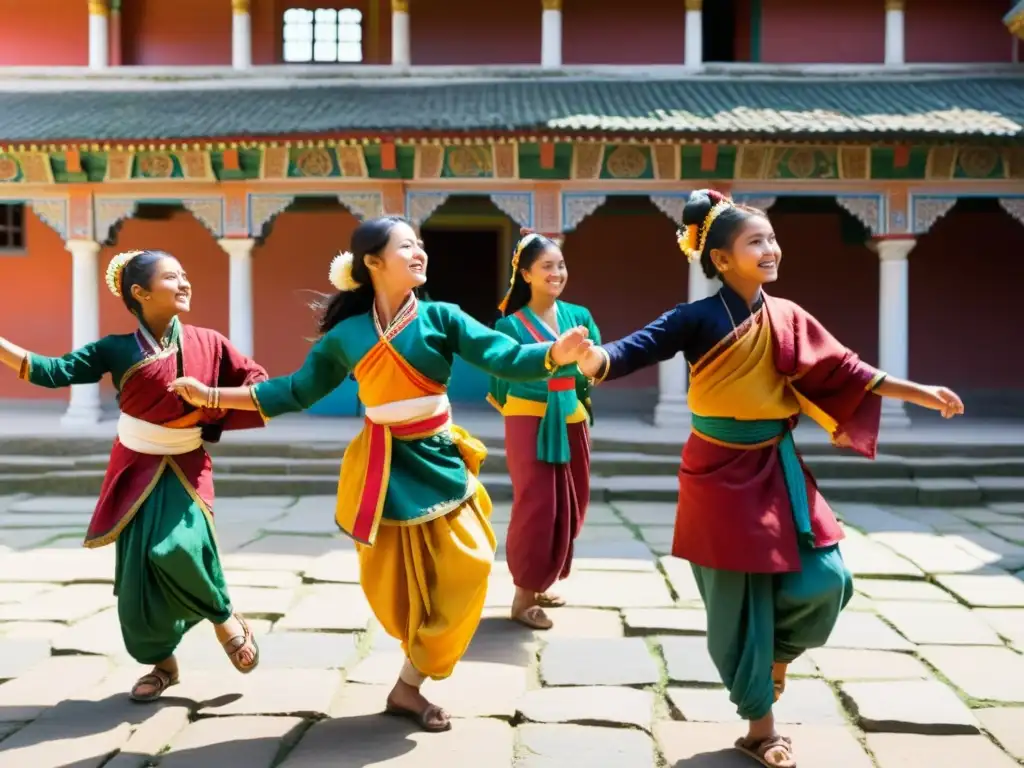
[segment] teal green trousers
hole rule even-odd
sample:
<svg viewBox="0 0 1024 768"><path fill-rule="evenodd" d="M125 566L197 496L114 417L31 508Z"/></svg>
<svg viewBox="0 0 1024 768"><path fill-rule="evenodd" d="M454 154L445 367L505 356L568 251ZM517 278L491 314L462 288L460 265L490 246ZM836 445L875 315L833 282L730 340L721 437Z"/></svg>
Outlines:
<svg viewBox="0 0 1024 768"><path fill-rule="evenodd" d="M115 592L124 643L130 656L141 664L156 664L172 655L189 629L204 619L220 625L231 617L232 609L215 539L209 521L172 471L166 469L153 491L116 540Z"/></svg>

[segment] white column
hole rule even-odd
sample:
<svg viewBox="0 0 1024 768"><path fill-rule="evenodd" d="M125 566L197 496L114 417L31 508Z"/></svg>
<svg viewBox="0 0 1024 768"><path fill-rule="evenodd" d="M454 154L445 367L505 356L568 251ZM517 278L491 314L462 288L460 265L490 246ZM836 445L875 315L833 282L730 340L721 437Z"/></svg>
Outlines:
<svg viewBox="0 0 1024 768"><path fill-rule="evenodd" d="M543 68L558 68L562 66L562 0L542 0L542 38L541 63Z"/></svg>
<svg viewBox="0 0 1024 768"><path fill-rule="evenodd" d="M658 370L659 392L654 418L655 425L659 427L689 427L690 413L687 402L688 365L683 354L679 353L671 359L660 363ZM706 279L699 264L691 264L688 270L688 302L695 302L712 294L716 288L716 281Z"/></svg>
<svg viewBox="0 0 1024 768"><path fill-rule="evenodd" d="M885 65L903 65L905 61L905 0L886 0L885 5L886 13L885 36Z"/></svg>
<svg viewBox="0 0 1024 768"><path fill-rule="evenodd" d="M411 50L409 16L409 0L392 0L391 4L392 10L392 66L399 67L408 67L411 63Z"/></svg>
<svg viewBox="0 0 1024 768"><path fill-rule="evenodd" d="M72 347L76 349L99 339L99 275L98 258L100 244L91 240L68 240L65 246L72 256ZM71 389L69 406L62 420L63 425L73 427L89 426L98 423L100 416L100 384L75 385Z"/></svg>
<svg viewBox="0 0 1024 768"><path fill-rule="evenodd" d="M877 240L876 245L880 260L879 334L879 368L894 377L904 379L908 378L909 356L909 268L908 255L917 243L913 237L908 238ZM883 400L882 425L891 428L905 428L911 425L903 402L887 398Z"/></svg>
<svg viewBox="0 0 1024 768"><path fill-rule="evenodd" d="M250 0L232 0L232 65L234 69L239 70L249 69L252 65L252 48Z"/></svg>
<svg viewBox="0 0 1024 768"><path fill-rule="evenodd" d="M254 355L254 338L253 323L254 319L252 281L252 251L256 240L245 238L225 238L218 241L221 247L229 256L229 337L233 345L241 352L250 357Z"/></svg>
<svg viewBox="0 0 1024 768"><path fill-rule="evenodd" d="M685 37L685 64L686 68L698 69L703 66L703 27L702 8L703 0L686 0Z"/></svg>
<svg viewBox="0 0 1024 768"><path fill-rule="evenodd" d="M89 69L104 69L108 67L109 61L109 7L108 0L88 0L89 22Z"/></svg>

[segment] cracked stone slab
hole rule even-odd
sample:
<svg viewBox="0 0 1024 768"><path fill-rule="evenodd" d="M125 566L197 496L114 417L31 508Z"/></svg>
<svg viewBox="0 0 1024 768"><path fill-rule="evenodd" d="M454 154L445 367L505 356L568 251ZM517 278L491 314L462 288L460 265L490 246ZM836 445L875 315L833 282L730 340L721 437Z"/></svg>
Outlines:
<svg viewBox="0 0 1024 768"><path fill-rule="evenodd" d="M596 638L551 638L541 652L540 661L540 675L545 684L551 686L575 685L590 686L602 685L621 686L657 684L660 676L659 669L645 641L641 638L600 639Z"/></svg>
<svg viewBox="0 0 1024 768"><path fill-rule="evenodd" d="M878 680L927 680L933 677L930 671L916 658L907 654L887 651L834 649L830 648L821 648L808 651L807 655L814 661L823 676L829 681Z"/></svg>
<svg viewBox="0 0 1024 768"><path fill-rule="evenodd" d="M635 526L661 526L674 527L677 509L677 504L670 502L614 501L613 506L625 520Z"/></svg>
<svg viewBox="0 0 1024 768"><path fill-rule="evenodd" d="M114 546L95 549L78 548L69 550L55 549L39 549L29 552L7 552L0 555L0 582L71 583L90 582L112 584L114 572Z"/></svg>
<svg viewBox="0 0 1024 768"><path fill-rule="evenodd" d="M777 722L784 724L845 725L846 718L839 702L829 686L821 680L789 679L784 694L773 709ZM670 701L688 722L736 723L743 722L730 698L729 692L723 688L686 688L672 687L667 690Z"/></svg>
<svg viewBox="0 0 1024 768"><path fill-rule="evenodd" d="M925 581L911 580L881 579L865 579L855 580L855 589L873 600L902 600L922 602L956 602L955 598L949 593L934 584Z"/></svg>
<svg viewBox="0 0 1024 768"><path fill-rule="evenodd" d="M954 685L973 699L988 701L1013 702L1024 702L1024 657L1004 647L973 647L923 646L919 650L923 658L932 665Z"/></svg>
<svg viewBox="0 0 1024 768"><path fill-rule="evenodd" d="M982 735L951 735L938 739L921 735L909 734L869 733L867 737L867 746L874 754L879 768L937 768L941 766L977 766L987 768L1017 768L1018 764Z"/></svg>
<svg viewBox="0 0 1024 768"><path fill-rule="evenodd" d="M15 679L0 685L0 719L10 722L32 720L45 710L94 686L109 673L111 666L105 658L89 657L60 656L46 659Z"/></svg>
<svg viewBox="0 0 1024 768"><path fill-rule="evenodd" d="M516 768L563 768L570 765L576 768L603 768L613 766L620 766L632 768L653 768L657 765L653 742L650 736L643 732L629 729L574 725L526 724L517 729L521 757L516 762Z"/></svg>
<svg viewBox="0 0 1024 768"><path fill-rule="evenodd" d="M359 569L358 556L354 548L350 550L338 550L330 552L314 560L305 571L304 577L307 581L333 583L344 583L359 584Z"/></svg>
<svg viewBox="0 0 1024 768"><path fill-rule="evenodd" d="M28 639L0 638L0 680L7 680L17 677L51 656L51 642L39 639Z"/></svg>
<svg viewBox="0 0 1024 768"><path fill-rule="evenodd" d="M981 722L984 728L1015 758L1019 760L1024 760L1024 707L993 707L984 709L974 710L975 714Z"/></svg>
<svg viewBox="0 0 1024 768"><path fill-rule="evenodd" d="M584 571L624 571L655 572L654 556L649 547L636 539L623 541L577 541L574 547L573 568Z"/></svg>
<svg viewBox="0 0 1024 768"><path fill-rule="evenodd" d="M289 630L296 631L320 631L351 632L365 629L372 614L361 588L355 585L313 585L304 597L286 613L284 617L275 624L275 631Z"/></svg>
<svg viewBox="0 0 1024 768"><path fill-rule="evenodd" d="M637 634L660 634L670 632L699 635L707 634L707 618L704 610L693 608L634 608L623 611L626 626L631 632Z"/></svg>
<svg viewBox="0 0 1024 768"><path fill-rule="evenodd" d="M48 592L30 600L17 604L8 604L0 605L0 620L9 621L47 621L74 622L116 605L116 600L109 585L101 584L74 584Z"/></svg>
<svg viewBox="0 0 1024 768"><path fill-rule="evenodd" d="M1001 641L993 630L967 608L959 604L894 602L880 602L878 606L879 613L912 642L919 645L927 644L944 645L1002 645Z"/></svg>
<svg viewBox="0 0 1024 768"><path fill-rule="evenodd" d="M14 502L7 507L7 512L18 513L59 514L77 514L86 518L86 524L96 508L96 497L91 497L38 496L24 499Z"/></svg>
<svg viewBox="0 0 1024 768"><path fill-rule="evenodd" d="M225 571L225 578L230 588L249 587L285 589L291 589L299 586L303 582L297 574L283 571L232 570L234 571Z"/></svg>
<svg viewBox="0 0 1024 768"><path fill-rule="evenodd" d="M700 684L721 684L721 678L708 652L706 639L702 637L664 636L658 638L666 665L668 677L671 683Z"/></svg>
<svg viewBox="0 0 1024 768"><path fill-rule="evenodd" d="M977 719L951 688L936 681L892 681L886 682L845 682L840 684L841 689L854 703L859 725L864 731L926 734L937 735L976 733L980 727Z"/></svg>
<svg viewBox="0 0 1024 768"><path fill-rule="evenodd" d="M590 638L622 638L624 633L622 621L618 612L611 610L567 607L544 609L554 625L552 629L542 632L545 638L565 637Z"/></svg>
<svg viewBox="0 0 1024 768"><path fill-rule="evenodd" d="M1002 539L988 531L980 530L950 534L946 536L949 541L972 556L980 560L985 564L1009 570L1016 570L1024 567L1024 546Z"/></svg>
<svg viewBox="0 0 1024 768"><path fill-rule="evenodd" d="M204 718L191 723L174 739L170 751L160 757L161 768L221 768L232 765L245 766L249 768L271 768L281 746L292 738L297 738L303 723L302 719L294 717L234 717L230 718Z"/></svg>
<svg viewBox="0 0 1024 768"><path fill-rule="evenodd" d="M527 720L536 723L571 723L591 725L608 724L623 726L631 725L650 732L653 718L654 697L652 692L628 688L606 686L583 687L547 688L527 692L518 702L518 713Z"/></svg>
<svg viewBox="0 0 1024 768"><path fill-rule="evenodd" d="M570 577L559 584L558 592L570 604L577 607L612 608L639 607L658 607L671 606L673 602L667 588L663 577L658 573L576 571Z"/></svg>
<svg viewBox="0 0 1024 768"><path fill-rule="evenodd" d="M973 612L999 634L1007 639L1020 650L1024 650L1024 610L1016 609L978 609Z"/></svg>
<svg viewBox="0 0 1024 768"><path fill-rule="evenodd" d="M969 553L947 537L939 534L903 531L905 532L877 533L871 535L871 539L887 546L913 563L928 574L973 572L988 564L986 561Z"/></svg>
<svg viewBox="0 0 1024 768"><path fill-rule="evenodd" d="M282 764L280 768L366 768L370 766L393 768L424 768L473 766L503 768L513 763L513 729L505 722L487 718L459 720L450 731L436 734L423 733L410 721L398 718L384 718L380 714L321 721L311 728Z"/></svg>
<svg viewBox="0 0 1024 768"><path fill-rule="evenodd" d="M828 648L842 648L868 650L881 650L910 651L914 649L914 645L873 614L853 611L844 611L840 616L827 644Z"/></svg>
<svg viewBox="0 0 1024 768"><path fill-rule="evenodd" d="M655 733L660 748L670 766L705 766L709 768L750 768L753 764L748 758L732 748L736 739L742 735L743 727L734 724L662 722L656 726ZM841 726L792 725L786 727L785 734L792 739L801 766L829 768L872 768L872 762L849 728Z"/></svg>
<svg viewBox="0 0 1024 768"><path fill-rule="evenodd" d="M229 590L233 608L237 611L247 616L268 617L280 617L286 614L295 601L297 593L295 589L286 589L255 587L234 587Z"/></svg>
<svg viewBox="0 0 1024 768"><path fill-rule="evenodd" d="M955 574L939 575L935 577L937 582L960 598L963 602L972 607L1001 608L1024 608L1024 581L1001 570L991 568L975 574Z"/></svg>
<svg viewBox="0 0 1024 768"><path fill-rule="evenodd" d="M258 639L260 650L260 669L320 669L324 670L345 669L355 662L358 657L358 648L359 636L355 634L302 632L274 632L261 634Z"/></svg>
<svg viewBox="0 0 1024 768"><path fill-rule="evenodd" d="M659 557L659 562L666 575L673 590L678 596L679 600L688 603L701 603L701 598L691 566L687 561L669 556Z"/></svg>
<svg viewBox="0 0 1024 768"><path fill-rule="evenodd" d="M260 669L259 674L239 675L232 670L216 674L210 674L197 682L208 693L216 693L202 700L201 714L209 716L248 715L296 715L318 717L328 714L332 702L342 683L341 673L336 671L299 669ZM226 695L238 693L240 698L230 701L221 701Z"/></svg>

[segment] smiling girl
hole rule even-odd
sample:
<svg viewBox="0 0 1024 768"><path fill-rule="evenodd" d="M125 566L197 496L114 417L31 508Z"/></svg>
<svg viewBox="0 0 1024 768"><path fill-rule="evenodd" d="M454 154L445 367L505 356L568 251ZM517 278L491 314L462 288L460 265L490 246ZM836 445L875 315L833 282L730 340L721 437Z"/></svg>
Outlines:
<svg viewBox="0 0 1024 768"><path fill-rule="evenodd" d="M107 336L59 358L39 356L0 339L0 361L33 384L52 388L97 382L108 372L117 390L120 413L115 440L99 498L85 541L86 548L116 544L115 592L123 638L129 654L139 663L155 666L134 685L130 696L137 701L153 701L180 678L174 653L186 631L204 619L210 621L232 664L242 673L252 672L259 662L259 650L245 619L233 613L213 529L213 485L211 460L202 443L218 441L223 430L264 426L258 414L226 413L212 401L189 406L167 391L167 384L185 373L212 385L243 385L266 379L265 371L238 351L217 331L181 324L177 315L190 309L193 290L179 261L161 250L122 253L112 260L105 276L108 287L137 319L139 327L134 334Z"/></svg>
<svg viewBox="0 0 1024 768"><path fill-rule="evenodd" d="M386 702L386 713L410 718L428 732L449 730L449 714L423 697L420 688L425 679L446 679L469 646L481 617L497 543L489 521L492 503L477 477L486 452L483 445L451 422L450 404L446 393L455 354L490 374L514 380L539 380L576 360L590 345L585 328L566 328L554 343L521 344L475 321L453 304L417 300L416 290L426 282L428 258L414 229L400 217L383 217L362 222L352 234L351 251L336 258L329 277L338 291L329 301L321 322L321 336L299 371L252 386L219 390L185 377L172 386L188 402L218 401L223 407L264 413L268 417L306 409L335 389L350 374L356 381L365 413L364 429L347 447L342 462L335 516L338 527L357 542L361 585L374 614L387 633L400 641L407 659Z"/></svg>
<svg viewBox="0 0 1024 768"><path fill-rule="evenodd" d="M506 457L514 494L506 545L508 565L516 587L510 618L533 629L548 630L554 625L542 608L564 605L564 600L546 592L557 580L566 578L570 573L574 542L582 526L589 501L590 445L588 427L590 403L588 380L574 364L560 369L548 381L511 383L492 377L488 401L504 416ZM499 307L503 316L494 327L520 342L554 341L562 328L585 326L593 343L600 344L599 332L588 309L559 300L568 279L564 256L556 243L543 236L525 231L512 256L510 289Z"/></svg>
<svg viewBox="0 0 1024 768"><path fill-rule="evenodd" d="M946 418L963 413L963 404L951 390L894 379L864 363L797 304L767 295L761 287L776 280L783 255L768 217L763 212L735 204L714 191L694 191L684 209L680 246L690 261L724 284L718 293L692 304L680 304L632 335L590 351L579 367L599 381L620 377L683 352L690 366L689 402L693 430L683 449L672 555L689 560L708 615L708 650L741 717L750 722L748 732L734 746L767 767L795 768L791 741L777 733L772 708L784 689L787 666L808 649L824 646L852 592L852 578L837 547L844 533L796 451L791 432L799 415L806 415L829 432L834 442L873 459L876 452L882 397L891 397L939 411Z"/></svg>

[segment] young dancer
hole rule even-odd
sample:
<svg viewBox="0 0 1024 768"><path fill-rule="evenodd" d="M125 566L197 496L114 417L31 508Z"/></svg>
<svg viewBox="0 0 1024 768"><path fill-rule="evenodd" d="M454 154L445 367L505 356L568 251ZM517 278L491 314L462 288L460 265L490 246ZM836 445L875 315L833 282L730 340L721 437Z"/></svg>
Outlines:
<svg viewBox="0 0 1024 768"><path fill-rule="evenodd" d="M564 605L564 600L546 591L570 573L574 542L582 526L589 501L590 442L587 422L590 417L589 381L574 364L561 369L548 381L511 383L492 376L488 400L504 416L506 456L514 497L506 547L508 564L516 587L510 618L534 629L549 629L554 625L542 608ZM598 330L588 309L559 300L569 277L559 245L544 236L525 232L512 255L510 289L499 307L503 316L494 327L521 343L554 341L562 328L585 326L594 345L601 343Z"/></svg>
<svg viewBox="0 0 1024 768"><path fill-rule="evenodd" d="M128 335L110 335L59 358L39 356L0 339L0 361L33 384L51 388L98 382L108 372L117 388L120 412L115 439L99 499L84 542L86 547L116 546L115 592L123 637L128 653L139 663L155 666L134 685L130 696L137 701L153 701L180 679L174 652L186 631L203 619L210 621L232 664L242 673L252 672L259 662L259 648L245 620L233 612L220 561L213 525L214 492L211 460L202 443L219 440L222 430L264 426L258 414L225 413L212 400L188 406L166 389L171 382L186 373L210 385L236 386L266 379L265 371L238 351L217 331L182 324L177 315L190 309L193 290L179 261L161 250L121 253L110 262L105 282L139 321L138 331Z"/></svg>
<svg viewBox="0 0 1024 768"><path fill-rule="evenodd" d="M305 409L335 389L349 373L356 379L365 412L365 428L346 449L342 463L336 511L337 525L357 542L362 588L383 629L401 641L407 659L387 702L386 712L412 719L428 732L449 730L450 716L423 697L419 688L426 678L445 679L466 650L480 621L496 544L490 522L491 500L476 478L486 453L484 446L452 422L446 391L455 354L491 374L518 380L543 379L590 348L586 328L569 328L552 344L523 345L480 324L453 305L418 300L414 291L426 282L427 256L412 226L396 216L363 221L352 235L352 253L341 254L331 266L331 282L339 291L329 302L320 325L322 334L299 371L249 387L217 389L184 377L171 387L189 402L218 401L221 407L260 412L267 417Z"/></svg>
<svg viewBox="0 0 1024 768"><path fill-rule="evenodd" d="M865 364L797 304L767 295L761 287L777 280L782 254L766 214L737 204L712 191L693 192L684 210L680 246L691 262L724 283L719 293L691 304L680 304L634 334L588 353L580 368L600 381L618 378L683 352L690 365L689 405L692 412L692 433L683 448L679 498L672 554L690 562L708 614L707 648L739 713L749 724L748 734L737 741L735 747L771 768L793 768L796 764L791 742L777 733L771 707L784 689L787 666L806 650L824 645L852 593L852 579L836 544L844 537L840 526L796 452L791 431L798 415L808 416L829 432L835 442L873 459L876 451L882 397L891 397L939 411L947 418L963 413L963 402L948 389L895 379Z"/></svg>

